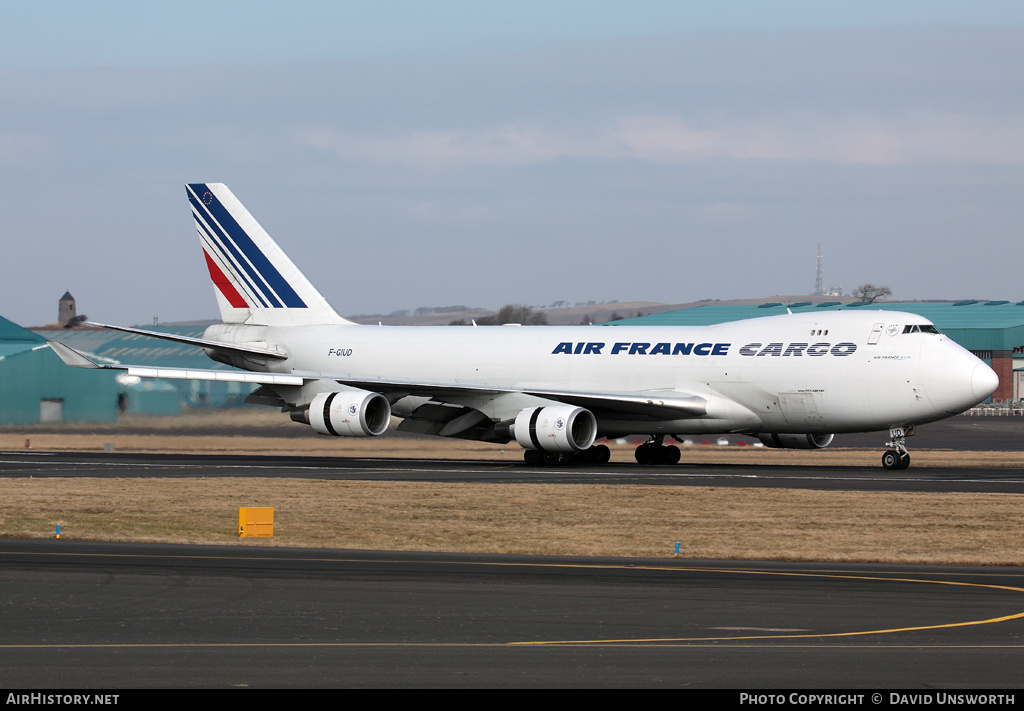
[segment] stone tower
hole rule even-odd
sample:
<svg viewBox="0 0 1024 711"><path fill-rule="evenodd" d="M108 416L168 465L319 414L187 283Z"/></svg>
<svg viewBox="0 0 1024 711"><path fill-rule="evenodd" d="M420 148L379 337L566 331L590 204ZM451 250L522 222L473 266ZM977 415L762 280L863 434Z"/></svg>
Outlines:
<svg viewBox="0 0 1024 711"><path fill-rule="evenodd" d="M73 319L77 316L76 307L76 303L74 297L67 290L59 301L58 318L58 322L61 327L65 326Z"/></svg>

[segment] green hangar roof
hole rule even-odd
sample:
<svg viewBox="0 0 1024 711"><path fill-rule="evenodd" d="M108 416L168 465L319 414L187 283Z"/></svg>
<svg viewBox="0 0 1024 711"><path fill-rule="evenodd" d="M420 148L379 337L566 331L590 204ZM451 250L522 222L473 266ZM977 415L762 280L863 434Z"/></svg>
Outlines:
<svg viewBox="0 0 1024 711"><path fill-rule="evenodd" d="M44 338L0 316L0 392L4 393L0 401L0 425L46 422L81 421L103 422L116 420L118 411L115 389L115 374L111 372L68 368L47 346Z"/></svg>
<svg viewBox="0 0 1024 711"><path fill-rule="evenodd" d="M749 305L712 304L613 322L613 325L708 325L739 320L784 314L789 310L794 313L822 312L849 309L908 312L923 316L967 349L978 351L1006 351L1024 345L1024 302L992 301L963 301L954 303L902 302L840 304L833 302L811 305L804 302L788 304L776 303Z"/></svg>
<svg viewBox="0 0 1024 711"><path fill-rule="evenodd" d="M45 345L45 339L30 331L0 316L0 358L4 358Z"/></svg>

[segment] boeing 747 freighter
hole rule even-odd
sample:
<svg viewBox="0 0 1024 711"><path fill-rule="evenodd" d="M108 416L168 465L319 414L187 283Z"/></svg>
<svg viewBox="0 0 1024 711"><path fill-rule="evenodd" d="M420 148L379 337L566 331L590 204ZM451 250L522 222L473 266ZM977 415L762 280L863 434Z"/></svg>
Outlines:
<svg viewBox="0 0 1024 711"><path fill-rule="evenodd" d="M615 326L398 327L358 325L340 316L224 184L188 184L188 197L223 322L209 327L200 339L122 327L105 327L199 346L213 359L240 371L175 369L102 364L56 341L50 345L67 364L78 367L120 369L142 377L230 380L259 384L247 402L276 406L325 436L370 437L384 433L397 415L399 431L522 445L527 463L606 462L610 451L596 439L646 434L648 441L636 448L636 460L648 464L678 463L679 447L664 442L687 435L740 434L756 437L768 447L815 449L829 446L835 433L889 430L890 440L882 459L885 469L904 469L910 464L905 439L916 426L958 414L987 399L998 385L993 369L916 314L865 309L780 315L701 327Z"/></svg>

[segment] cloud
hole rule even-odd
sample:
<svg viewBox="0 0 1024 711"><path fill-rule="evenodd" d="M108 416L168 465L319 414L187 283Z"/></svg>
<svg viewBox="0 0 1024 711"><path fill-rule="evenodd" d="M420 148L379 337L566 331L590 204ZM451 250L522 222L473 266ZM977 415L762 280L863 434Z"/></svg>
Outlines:
<svg viewBox="0 0 1024 711"><path fill-rule="evenodd" d="M420 131L391 135L339 131L326 127L297 131L296 143L305 148L327 152L347 161L428 166L461 165L535 165L563 157L594 159L631 159L655 163L684 164L708 158L780 161L817 161L847 164L894 165L925 161L1001 165L1024 165L1024 116L984 117L965 115L925 114L894 118L874 117L784 116L742 121L728 120L710 125L667 115L630 116L620 119L610 128L585 128L571 135L532 126L504 126L488 128Z"/></svg>
<svg viewBox="0 0 1024 711"><path fill-rule="evenodd" d="M889 120L874 117L852 118L778 118L708 127L695 127L677 118L660 116L628 118L622 121L618 136L630 156L650 161L676 163L707 157L728 157L741 160L806 160L853 164L892 165L920 161L961 162L987 164L1024 164L1024 117L1015 116L999 119L964 116L933 115Z"/></svg>
<svg viewBox="0 0 1024 711"><path fill-rule="evenodd" d="M0 135L0 166L11 168L29 168L48 163L56 157L57 151L54 141L46 136L29 133L14 132Z"/></svg>
<svg viewBox="0 0 1024 711"><path fill-rule="evenodd" d="M511 165L536 163L551 159L571 149L559 137L531 127L508 127L504 126L480 130L452 130L418 131L389 136L339 131L325 127L301 130L296 133L296 141L300 146L334 154L344 160L385 164L411 164L434 165L459 164Z"/></svg>
<svg viewBox="0 0 1024 711"><path fill-rule="evenodd" d="M730 202L720 201L709 205L700 209L699 214L706 222L717 224L733 224L742 222L753 216L754 210L744 205Z"/></svg>
<svg viewBox="0 0 1024 711"><path fill-rule="evenodd" d="M414 206L411 210L412 215L419 223L452 226L474 226L486 221L490 216L490 211L482 205L475 205L461 208L443 205L433 201L423 201Z"/></svg>

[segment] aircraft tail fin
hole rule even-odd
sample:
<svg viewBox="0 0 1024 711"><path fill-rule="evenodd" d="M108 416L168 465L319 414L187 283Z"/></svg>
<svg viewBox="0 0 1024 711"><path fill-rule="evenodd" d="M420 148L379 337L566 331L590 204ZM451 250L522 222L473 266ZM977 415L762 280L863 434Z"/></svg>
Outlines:
<svg viewBox="0 0 1024 711"><path fill-rule="evenodd" d="M187 194L222 317L224 323L243 323L278 326L325 324L355 325L338 315L326 300L226 186L219 183L187 184Z"/></svg>

